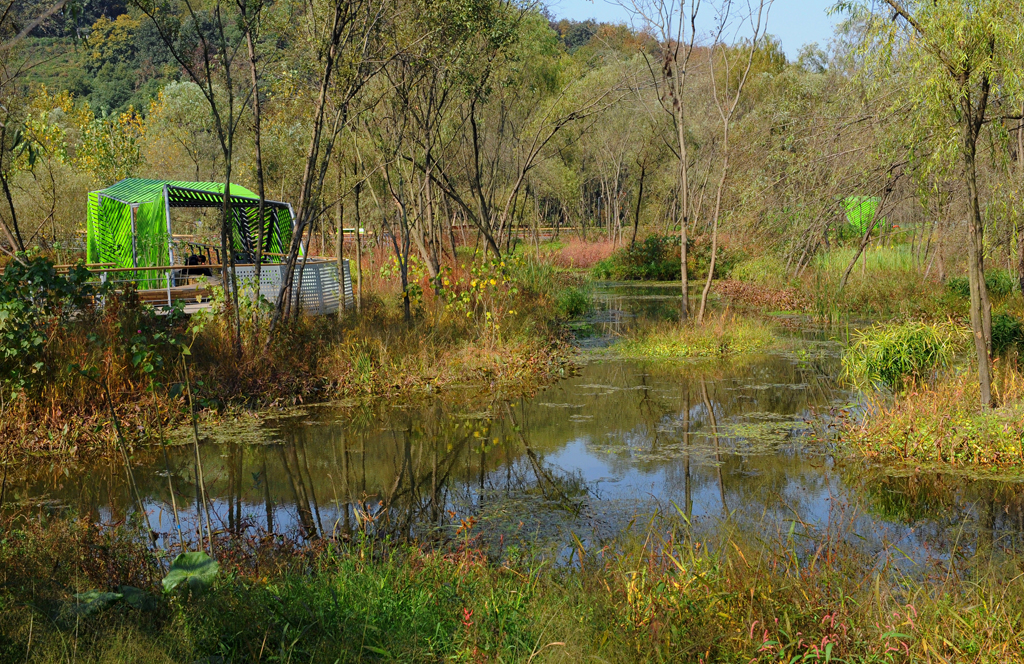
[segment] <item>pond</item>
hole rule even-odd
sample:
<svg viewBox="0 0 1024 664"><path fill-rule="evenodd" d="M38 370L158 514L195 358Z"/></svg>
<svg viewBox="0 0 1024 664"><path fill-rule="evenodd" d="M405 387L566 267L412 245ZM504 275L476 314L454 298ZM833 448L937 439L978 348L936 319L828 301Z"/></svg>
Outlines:
<svg viewBox="0 0 1024 664"><path fill-rule="evenodd" d="M911 470L891 472L855 461L836 461L823 430L831 415L859 399L837 381L842 344L817 331L794 332L781 351L720 361L646 362L615 357L614 337L639 317L670 318L679 316L678 286L611 284L595 286L595 311L577 326L583 351L579 372L539 391L535 396L509 401L468 386L456 393L399 406L382 401L355 405L326 405L272 414L257 422L226 423L200 435L206 440L199 449L207 501L202 511L194 447L187 443L141 454L133 460L133 476L153 528L167 545L196 537L198 516L220 532L294 537L344 536L359 532L427 537L474 536L491 550L536 548L564 559L576 545L600 546L631 526L665 514L689 521L694 529L732 526L757 537L775 532L788 535L837 533L876 557L921 562L967 553L980 546L1016 549L1024 531L1023 487L1018 483ZM5 508L49 512L71 510L103 523L120 522L135 504L122 464L105 461L78 467L39 465L21 469L7 480Z"/></svg>

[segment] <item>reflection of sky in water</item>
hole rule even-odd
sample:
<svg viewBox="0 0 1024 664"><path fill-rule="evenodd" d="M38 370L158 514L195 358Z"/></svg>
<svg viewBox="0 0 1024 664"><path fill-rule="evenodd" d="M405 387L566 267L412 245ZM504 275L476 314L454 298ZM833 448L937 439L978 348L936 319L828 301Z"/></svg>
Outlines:
<svg viewBox="0 0 1024 664"><path fill-rule="evenodd" d="M608 540L633 520L641 522L656 509L672 514L688 507L696 527L714 528L728 522L756 538L786 538L793 522L798 545L808 528L821 532L840 530L865 551L882 558L897 548L916 560L942 557L955 545L972 548L989 531L1005 546L1020 546L1022 511L1017 486L932 475L894 477L857 467L835 467L824 449L808 442L814 414L853 399L835 386L839 345L817 337L774 354L732 361L664 365L616 360L591 361L575 376L545 388L536 397L513 403L474 403L463 408L437 401L399 409L380 403L359 408L319 409L269 425L261 436L227 434L227 442L202 446L213 531L297 533L312 531L335 535L389 504L388 521L377 513L379 529L418 535L439 527L450 535L468 515L480 519L476 531L504 546L567 542L569 530L586 543ZM121 468L110 461L64 474L39 467L9 481L7 503L46 509L66 505L106 522L120 521L131 503ZM663 316L679 309L673 284L665 286L614 286L599 297L598 326L625 324L631 314ZM139 455L134 471L154 529L176 540L167 468L161 454ZM192 538L196 530L194 459L191 446L169 448L170 476L183 531Z"/></svg>

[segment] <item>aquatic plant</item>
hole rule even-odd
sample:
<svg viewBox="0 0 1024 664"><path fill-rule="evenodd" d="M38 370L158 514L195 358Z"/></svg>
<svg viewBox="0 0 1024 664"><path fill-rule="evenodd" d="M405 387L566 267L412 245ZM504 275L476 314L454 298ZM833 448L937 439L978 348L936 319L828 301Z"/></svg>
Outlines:
<svg viewBox="0 0 1024 664"><path fill-rule="evenodd" d="M576 287L570 287L561 291L558 296L557 305L558 310L561 315L567 318L578 318L590 311L593 305L589 292L582 288Z"/></svg>
<svg viewBox="0 0 1024 664"><path fill-rule="evenodd" d="M670 359L720 357L765 350L777 343L777 338L769 324L758 319L742 317L725 312L714 318L709 318L703 326L680 326L678 322L670 321L638 326L630 330L617 346L617 351L624 357L659 359Z"/></svg>

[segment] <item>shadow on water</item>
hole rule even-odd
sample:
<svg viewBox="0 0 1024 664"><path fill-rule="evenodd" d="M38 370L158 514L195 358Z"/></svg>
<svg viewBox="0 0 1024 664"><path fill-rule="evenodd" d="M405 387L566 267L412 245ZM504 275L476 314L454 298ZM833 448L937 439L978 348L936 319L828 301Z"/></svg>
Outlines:
<svg viewBox="0 0 1024 664"><path fill-rule="evenodd" d="M682 512L697 528L726 522L754 533L772 528L824 531L841 521L865 550L885 557L894 549L912 560L937 559L983 547L1018 547L1024 530L1024 492L1019 484L924 473L899 476L849 463L838 465L813 433L817 416L856 398L837 384L840 344L796 338L788 351L721 361L654 363L593 356L576 375L548 387L532 398L515 401L446 398L401 408L380 401L352 407L324 406L265 422L260 436L201 446L213 530L224 533L271 532L302 538L347 536L359 532L427 538L457 538L469 527L489 547L547 547L563 556L574 537L589 544L608 541L633 522L657 511ZM57 510L70 508L101 522L122 520L133 504L119 466L101 462L83 469L29 467L8 482L7 505L16 509ZM194 456L184 444L136 461L135 475L153 524L167 545L177 541L176 510L184 540L198 537ZM614 286L598 289L588 346L599 347L636 317L670 318L679 314L674 286Z"/></svg>

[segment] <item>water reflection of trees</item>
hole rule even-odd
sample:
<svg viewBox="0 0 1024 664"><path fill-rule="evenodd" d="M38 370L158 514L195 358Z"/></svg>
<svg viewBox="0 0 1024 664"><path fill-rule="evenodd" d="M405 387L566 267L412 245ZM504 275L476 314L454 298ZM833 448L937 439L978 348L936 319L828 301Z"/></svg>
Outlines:
<svg viewBox="0 0 1024 664"><path fill-rule="evenodd" d="M918 472L897 476L878 468L866 473L860 467L843 469L846 482L859 488L866 511L887 521L899 523L914 529L917 537L933 550L946 551L955 546L961 554L1020 550L1024 544L1024 484L973 478L964 475Z"/></svg>
<svg viewBox="0 0 1024 664"><path fill-rule="evenodd" d="M498 404L492 416L476 417L449 411L439 403L420 409L361 408L323 415L328 424L293 421L280 424L279 444L252 446L230 444L204 446L202 452L208 492L214 499L213 512L221 530L236 534L254 526L270 531L295 529L301 537L348 536L360 530L380 535L426 535L473 516L486 507L485 502L514 494L536 494L548 508L577 514L586 499L586 482L577 474L565 472L546 463L543 452L535 450L528 431L518 425L514 408ZM195 478L186 454L176 454L171 473L179 510L196 512L188 490ZM144 488L151 500L170 504L170 490L151 478Z"/></svg>
<svg viewBox="0 0 1024 664"><path fill-rule="evenodd" d="M201 448L214 531L236 535L253 532L294 533L303 537L347 537L361 531L377 535L450 536L469 517L577 521L594 516L596 472L639 477L631 487L646 492L644 482L657 481L655 502L674 502L689 517L762 523L796 518L828 521L831 496L848 499L877 520L915 529L915 541L946 551L959 530L970 533L970 549L1020 546L1024 510L1018 485L923 474L910 477L864 476L859 466L835 474L822 469L825 458L801 450L801 419L832 400L835 391L827 376L832 360L824 353L814 363L782 356L729 364L704 363L671 367L616 361L589 365L581 375L552 386L534 398L514 402L430 400L403 409L384 404L318 411L278 422L272 444L206 444ZM131 499L119 465L102 461L80 469L27 467L12 479L7 502L38 498L41 506L69 505L96 520L117 521L130 511ZM172 504L178 509L185 532L196 529L197 508L195 466L190 447L184 447L146 453L135 457L137 481L147 503L155 509L154 527L166 533L173 532ZM579 448L606 467L582 472L582 460L566 455ZM618 484L618 496L631 489Z"/></svg>

